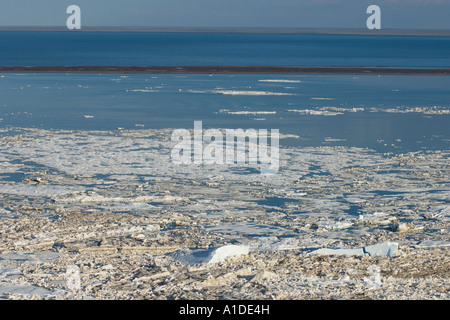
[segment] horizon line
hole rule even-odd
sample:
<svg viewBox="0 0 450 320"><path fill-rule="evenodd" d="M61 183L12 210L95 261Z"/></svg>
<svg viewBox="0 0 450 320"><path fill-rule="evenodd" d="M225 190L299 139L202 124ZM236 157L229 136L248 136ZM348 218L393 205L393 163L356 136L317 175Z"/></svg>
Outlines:
<svg viewBox="0 0 450 320"><path fill-rule="evenodd" d="M43 32L47 31L88 32L122 32L163 33L167 32L184 33L258 33L281 34L326 34L349 35L398 35L421 36L450 36L450 29L387 29L369 30L365 28L320 28L314 27L310 28L304 27L153 27L123 26L119 27L115 26L87 26L83 27L79 30L70 30L62 26L0 26L0 31L38 31Z"/></svg>

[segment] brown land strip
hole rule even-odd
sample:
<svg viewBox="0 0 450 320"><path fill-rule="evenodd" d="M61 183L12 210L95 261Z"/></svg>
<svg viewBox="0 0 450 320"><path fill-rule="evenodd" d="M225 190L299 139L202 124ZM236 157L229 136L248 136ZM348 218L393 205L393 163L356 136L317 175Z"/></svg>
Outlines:
<svg viewBox="0 0 450 320"><path fill-rule="evenodd" d="M21 73L25 72L30 73L134 73L173 74L356 74L361 75L365 74L380 75L450 75L450 68L438 69L395 68L377 67L294 67L272 66L28 66L0 66L0 73Z"/></svg>

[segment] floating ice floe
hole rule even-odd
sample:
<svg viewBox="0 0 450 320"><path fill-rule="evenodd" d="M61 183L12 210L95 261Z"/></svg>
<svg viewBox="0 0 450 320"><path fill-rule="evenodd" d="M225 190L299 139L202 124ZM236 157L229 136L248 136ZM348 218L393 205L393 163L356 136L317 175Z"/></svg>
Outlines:
<svg viewBox="0 0 450 320"><path fill-rule="evenodd" d="M200 249L194 250L186 249L178 250L172 253L167 254L174 259L188 265L192 265L204 263L209 264L219 263L225 261L228 257L236 256L245 255L249 253L250 247L245 245L226 245L221 247L213 249Z"/></svg>
<svg viewBox="0 0 450 320"><path fill-rule="evenodd" d="M147 89L133 89L131 90L127 89L126 92L145 92L150 93L155 92L159 92L159 90Z"/></svg>
<svg viewBox="0 0 450 320"><path fill-rule="evenodd" d="M368 255L372 257L392 257L398 248L398 243L392 242L385 242L369 246L353 248L322 248L311 252L310 254L321 255L354 255L359 256Z"/></svg>
<svg viewBox="0 0 450 320"><path fill-rule="evenodd" d="M324 141L329 142L342 142L347 141L347 139L335 138L328 137L324 138Z"/></svg>
<svg viewBox="0 0 450 320"><path fill-rule="evenodd" d="M335 98L331 98L319 97L311 97L310 100L335 100Z"/></svg>
<svg viewBox="0 0 450 320"><path fill-rule="evenodd" d="M303 109L288 109L287 112L293 112L310 115L314 115L333 116L345 114L342 112L335 112L324 110Z"/></svg>
<svg viewBox="0 0 450 320"><path fill-rule="evenodd" d="M318 107L309 111L313 112L316 114L320 114L321 112L325 112L334 113L342 114L346 112L365 112L379 113L416 113L428 115L443 115L450 114L450 108L441 106L427 107L422 107L408 108L402 107L388 108L366 107L368 108L356 107L349 107L345 108L341 107L335 107L325 106L323 107ZM314 97L309 100L334 100L334 98L328 98ZM301 112L301 110L298 111L294 110L287 110L294 112Z"/></svg>
<svg viewBox="0 0 450 320"><path fill-rule="evenodd" d="M233 112L231 111L226 112L229 114L236 115L251 115L268 114L276 114L276 111L235 111Z"/></svg>
<svg viewBox="0 0 450 320"><path fill-rule="evenodd" d="M274 96L291 96L296 94L290 93L275 92L263 91L254 91L224 90L214 90L211 92L226 95L239 95L258 96L262 95L267 96L267 95Z"/></svg>
<svg viewBox="0 0 450 320"><path fill-rule="evenodd" d="M258 82L262 82L277 83L302 83L302 81L298 80L293 80L277 79L260 79L262 80L258 80Z"/></svg>

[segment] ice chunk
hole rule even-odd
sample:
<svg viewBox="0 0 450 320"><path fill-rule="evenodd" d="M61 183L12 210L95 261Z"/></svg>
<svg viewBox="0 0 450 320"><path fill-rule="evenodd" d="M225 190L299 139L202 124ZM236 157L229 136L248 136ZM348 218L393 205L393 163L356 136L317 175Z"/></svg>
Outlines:
<svg viewBox="0 0 450 320"><path fill-rule="evenodd" d="M377 244L373 245L364 247L364 252L369 255L373 257L392 257L395 252L398 248L398 243L392 242L384 242Z"/></svg>
<svg viewBox="0 0 450 320"><path fill-rule="evenodd" d="M217 263L222 262L229 257L234 256L244 255L248 254L249 250L249 246L239 245L227 245L218 248L214 251L212 257L208 263Z"/></svg>
<svg viewBox="0 0 450 320"><path fill-rule="evenodd" d="M206 249L192 250L186 249L178 250L173 253L167 254L174 259L188 265L193 265L203 263L211 264L215 263L219 263L225 261L228 257L241 255L248 254L249 250L249 246L241 245L226 245L221 247L213 249Z"/></svg>
<svg viewBox="0 0 450 320"><path fill-rule="evenodd" d="M353 248L322 248L311 252L310 254L325 255L358 255L356 256L368 255L374 257L392 257L398 247L398 243L392 242L385 242L369 246Z"/></svg>

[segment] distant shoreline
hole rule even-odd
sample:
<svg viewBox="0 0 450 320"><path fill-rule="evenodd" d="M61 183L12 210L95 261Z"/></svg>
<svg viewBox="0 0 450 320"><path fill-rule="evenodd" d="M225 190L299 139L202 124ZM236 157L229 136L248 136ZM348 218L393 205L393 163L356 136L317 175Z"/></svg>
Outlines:
<svg viewBox="0 0 450 320"><path fill-rule="evenodd" d="M122 73L185 74L342 74L375 75L450 75L450 68L430 69L408 68L365 67L294 67L272 66L10 66L0 66L0 73Z"/></svg>
<svg viewBox="0 0 450 320"><path fill-rule="evenodd" d="M335 29L323 28L250 28L193 27L84 27L80 30L69 30L65 27L56 27L52 26L44 27L26 27L0 26L0 31L14 31L57 32L129 32L152 33L244 33L289 34L313 34L346 35L373 35L412 36L439 36L450 37L450 30L424 30L402 29L383 29L379 30L357 29L349 29L339 28Z"/></svg>

